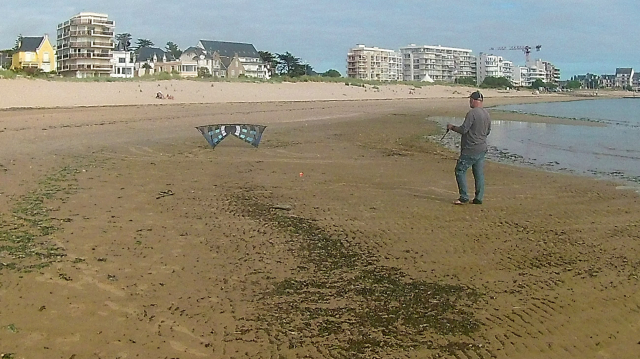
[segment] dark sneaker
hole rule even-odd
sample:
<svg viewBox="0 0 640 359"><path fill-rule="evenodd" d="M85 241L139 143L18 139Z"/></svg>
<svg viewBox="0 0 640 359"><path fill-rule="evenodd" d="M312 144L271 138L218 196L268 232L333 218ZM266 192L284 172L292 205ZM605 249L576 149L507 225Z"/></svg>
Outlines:
<svg viewBox="0 0 640 359"><path fill-rule="evenodd" d="M467 204L470 202L467 200L458 199L454 201L453 204L458 205L462 205Z"/></svg>
<svg viewBox="0 0 640 359"><path fill-rule="evenodd" d="M472 203L475 204L482 204L482 201L477 199L473 199Z"/></svg>

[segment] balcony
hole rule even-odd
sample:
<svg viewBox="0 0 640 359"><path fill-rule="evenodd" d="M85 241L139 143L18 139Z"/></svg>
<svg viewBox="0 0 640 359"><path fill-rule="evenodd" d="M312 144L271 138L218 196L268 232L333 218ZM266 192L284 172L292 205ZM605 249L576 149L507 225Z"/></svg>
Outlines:
<svg viewBox="0 0 640 359"><path fill-rule="evenodd" d="M114 36L114 32L112 31L108 31L92 30L91 33L92 36L99 36L112 37Z"/></svg>
<svg viewBox="0 0 640 359"><path fill-rule="evenodd" d="M110 48L110 49L114 47L113 43L109 42L101 41L84 41L82 42L70 42L68 45L63 43L62 48L70 47L73 48Z"/></svg>
<svg viewBox="0 0 640 359"><path fill-rule="evenodd" d="M74 19L64 23L64 25L70 25L74 26L81 25L100 25L104 26L113 27L114 25L114 21L109 20L95 19Z"/></svg>
<svg viewBox="0 0 640 359"><path fill-rule="evenodd" d="M67 65L61 66L61 71L71 71L79 70L81 71L86 70L105 71L109 71L109 73L112 69L112 65L92 64L70 64L72 65Z"/></svg>
<svg viewBox="0 0 640 359"><path fill-rule="evenodd" d="M102 37L106 36L107 37L111 37L115 36L113 31L93 30L74 30L72 31L68 31L58 35L58 38L69 37L89 36Z"/></svg>
<svg viewBox="0 0 640 359"><path fill-rule="evenodd" d="M106 54L86 53L74 53L70 54L64 54L58 57L59 60L72 59L111 59L113 56L110 54Z"/></svg>
<svg viewBox="0 0 640 359"><path fill-rule="evenodd" d="M21 61L20 63L21 67L25 68L38 67L39 65L38 61Z"/></svg>

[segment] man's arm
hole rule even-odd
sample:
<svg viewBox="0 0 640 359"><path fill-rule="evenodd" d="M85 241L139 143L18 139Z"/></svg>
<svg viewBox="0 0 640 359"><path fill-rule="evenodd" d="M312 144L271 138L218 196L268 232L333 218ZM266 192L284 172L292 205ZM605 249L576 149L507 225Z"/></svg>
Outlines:
<svg viewBox="0 0 640 359"><path fill-rule="evenodd" d="M463 134L467 132L471 126L473 119L470 113L468 113L465 118L465 120L461 126L456 126L452 124L447 124L447 130L451 130L460 134Z"/></svg>
<svg viewBox="0 0 640 359"><path fill-rule="evenodd" d="M452 125L454 124L447 124L447 130L449 130L459 133L461 133L458 126Z"/></svg>

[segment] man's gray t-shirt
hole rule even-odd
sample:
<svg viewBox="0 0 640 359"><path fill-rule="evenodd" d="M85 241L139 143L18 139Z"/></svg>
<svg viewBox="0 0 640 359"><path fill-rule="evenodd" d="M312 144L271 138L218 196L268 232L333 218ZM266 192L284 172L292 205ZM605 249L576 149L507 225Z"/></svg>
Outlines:
<svg viewBox="0 0 640 359"><path fill-rule="evenodd" d="M476 155L487 151L487 144L486 140L491 130L491 125L489 113L483 108L479 107L475 107L468 112L463 123L459 128L462 135L461 140L461 154L468 155Z"/></svg>

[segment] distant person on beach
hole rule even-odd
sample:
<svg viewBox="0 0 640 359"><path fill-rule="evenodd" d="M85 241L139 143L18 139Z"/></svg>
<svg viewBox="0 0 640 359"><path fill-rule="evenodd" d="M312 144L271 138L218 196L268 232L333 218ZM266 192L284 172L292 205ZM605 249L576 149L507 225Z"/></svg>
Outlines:
<svg viewBox="0 0 640 359"><path fill-rule="evenodd" d="M475 182L475 196L472 202L474 204L482 204L485 186L484 179L484 160L488 149L486 140L491 130L491 125L489 113L483 107L483 96L479 91L475 91L469 97L469 105L471 109L467 113L464 121L461 126L456 126L452 124L447 124L447 130L451 130L462 135L461 140L461 152L455 168L455 174L459 192L459 198L453 203L457 205L467 204L470 200L467 190L467 183L466 176L467 170L471 167Z"/></svg>
<svg viewBox="0 0 640 359"><path fill-rule="evenodd" d="M156 99L164 99L164 94L163 96L162 92L158 91L156 94Z"/></svg>

